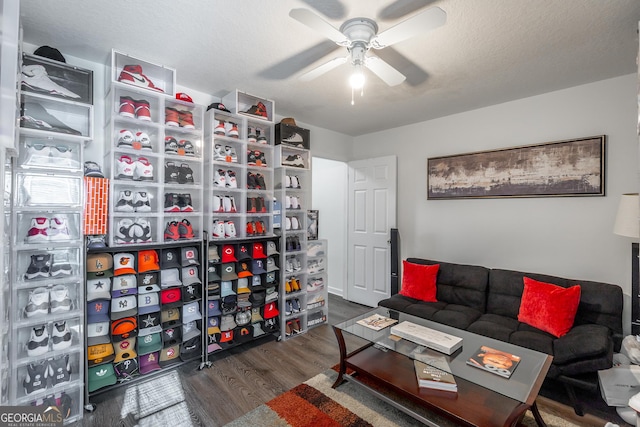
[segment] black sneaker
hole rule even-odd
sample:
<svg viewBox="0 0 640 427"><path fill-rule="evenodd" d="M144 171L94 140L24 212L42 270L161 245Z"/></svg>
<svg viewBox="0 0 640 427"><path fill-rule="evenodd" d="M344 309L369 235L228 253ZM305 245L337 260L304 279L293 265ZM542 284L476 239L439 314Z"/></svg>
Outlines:
<svg viewBox="0 0 640 427"><path fill-rule="evenodd" d="M247 163L248 165L255 166L257 161L256 151L252 150L247 150Z"/></svg>
<svg viewBox="0 0 640 427"><path fill-rule="evenodd" d="M193 208L191 194L187 193L183 194L178 194L178 205L181 212L193 212L194 210Z"/></svg>
<svg viewBox="0 0 640 427"><path fill-rule="evenodd" d="M52 258L52 262L50 270L50 275L53 277L64 276L68 276L72 274L72 267L70 263L68 253L56 253L56 255Z"/></svg>
<svg viewBox="0 0 640 427"><path fill-rule="evenodd" d="M256 177L253 173L249 172L248 171L247 180L247 188L250 189L256 189L257 183Z"/></svg>
<svg viewBox="0 0 640 427"><path fill-rule="evenodd" d="M174 138L170 136L166 136L168 137L165 137L165 154L178 154L178 141Z"/></svg>
<svg viewBox="0 0 640 427"><path fill-rule="evenodd" d="M31 255L31 261L29 265L25 274L25 279L29 280L33 280L39 278L46 278L50 276L50 272L52 260L51 254L39 254L35 255Z"/></svg>
<svg viewBox="0 0 640 427"><path fill-rule="evenodd" d="M165 196L164 207L164 212L179 212L180 210L179 199L179 195L175 193L165 193L164 196Z"/></svg>
<svg viewBox="0 0 640 427"><path fill-rule="evenodd" d="M173 162L165 162L165 183L179 183L179 175L180 177L179 169Z"/></svg>
<svg viewBox="0 0 640 427"><path fill-rule="evenodd" d="M131 190L124 190L120 191L118 200L114 209L119 212L134 212L133 199L133 195Z"/></svg>
<svg viewBox="0 0 640 427"><path fill-rule="evenodd" d="M255 211L258 212L264 212L267 211L262 209L265 209L264 202L264 198L260 197L257 197L252 200L254 200L253 204L254 202Z"/></svg>
<svg viewBox="0 0 640 427"><path fill-rule="evenodd" d="M296 154L297 155L290 155L285 158L287 159L282 160L282 165L286 166L290 166L304 168L304 162L301 156Z"/></svg>
<svg viewBox="0 0 640 427"><path fill-rule="evenodd" d="M295 236L291 239L293 239L293 243L294 249L292 250L299 251L301 250L301 245L298 236Z"/></svg>
<svg viewBox="0 0 640 427"><path fill-rule="evenodd" d="M264 152L259 152L259 155L258 155L256 164L260 166L266 167L267 165L266 158Z"/></svg>
<svg viewBox="0 0 640 427"><path fill-rule="evenodd" d="M193 171L188 164L183 163L179 166L178 171L178 183L183 184L193 184L194 182Z"/></svg>
<svg viewBox="0 0 640 427"><path fill-rule="evenodd" d="M262 174L256 174L256 180L257 184L256 188L261 189L265 189L267 188L264 177Z"/></svg>

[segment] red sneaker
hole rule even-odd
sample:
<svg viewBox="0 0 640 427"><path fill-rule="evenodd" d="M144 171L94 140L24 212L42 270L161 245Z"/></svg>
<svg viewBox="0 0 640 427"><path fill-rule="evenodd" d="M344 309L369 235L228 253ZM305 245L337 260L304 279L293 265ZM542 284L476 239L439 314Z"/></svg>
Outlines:
<svg viewBox="0 0 640 427"><path fill-rule="evenodd" d="M193 113L189 111L179 111L179 126L188 129L195 129L195 125L193 119Z"/></svg>
<svg viewBox="0 0 640 427"><path fill-rule="evenodd" d="M249 236L253 236L255 233L255 226L254 222L247 222L246 229L246 235Z"/></svg>
<svg viewBox="0 0 640 427"><path fill-rule="evenodd" d="M176 221L172 221L167 223L164 234L164 239L167 240L177 240L180 238L179 227L177 222Z"/></svg>
<svg viewBox="0 0 640 427"><path fill-rule="evenodd" d="M127 96L121 96L120 98L119 115L131 118L135 118L135 107L134 100Z"/></svg>
<svg viewBox="0 0 640 427"><path fill-rule="evenodd" d="M170 126L176 127L180 126L179 121L179 111L173 108L169 107L165 107L165 125Z"/></svg>
<svg viewBox="0 0 640 427"><path fill-rule="evenodd" d="M125 65L119 76L118 81L154 90L161 92L165 92L160 88L156 87L147 76L142 73L142 67L139 65Z"/></svg>
<svg viewBox="0 0 640 427"><path fill-rule="evenodd" d="M140 120L147 121L151 121L150 104L147 100L134 100L135 112L135 117Z"/></svg>
<svg viewBox="0 0 640 427"><path fill-rule="evenodd" d="M195 237L192 226L188 220L187 219L183 219L178 225L179 238L184 239L194 239Z"/></svg>
<svg viewBox="0 0 640 427"><path fill-rule="evenodd" d="M265 234L264 223L261 221L257 221L255 222L256 234L261 235Z"/></svg>

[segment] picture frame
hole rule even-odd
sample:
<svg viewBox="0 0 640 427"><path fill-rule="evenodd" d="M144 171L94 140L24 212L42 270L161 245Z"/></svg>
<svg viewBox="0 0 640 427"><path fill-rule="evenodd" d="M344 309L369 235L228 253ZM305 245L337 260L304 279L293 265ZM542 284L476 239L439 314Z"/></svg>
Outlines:
<svg viewBox="0 0 640 427"><path fill-rule="evenodd" d="M605 196L605 167L606 135L582 138L516 147L430 158L427 159L427 196L428 200L451 199L488 198L541 197L577 196Z"/></svg>
<svg viewBox="0 0 640 427"><path fill-rule="evenodd" d="M319 210L307 210L307 240L318 240L318 228Z"/></svg>

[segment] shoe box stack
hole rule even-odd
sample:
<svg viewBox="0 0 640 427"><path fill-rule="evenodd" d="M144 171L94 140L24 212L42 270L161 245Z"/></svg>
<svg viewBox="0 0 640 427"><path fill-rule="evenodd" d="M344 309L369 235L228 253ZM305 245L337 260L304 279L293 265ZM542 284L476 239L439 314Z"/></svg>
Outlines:
<svg viewBox="0 0 640 427"><path fill-rule="evenodd" d="M327 240L311 240L307 242L307 273L308 273L306 286L307 292L306 302L307 312L307 327L311 328L327 322L328 308L326 304L328 294L328 288L327 281L328 277L326 256L328 243Z"/></svg>
<svg viewBox="0 0 640 427"><path fill-rule="evenodd" d="M275 241L262 239L229 244L211 245L208 252L207 291L207 329L208 339L207 350L208 354L244 343L267 334L273 334L279 331L278 287L279 281L279 252Z"/></svg>
<svg viewBox="0 0 640 427"><path fill-rule="evenodd" d="M179 362L202 358L202 286L199 251L196 246L180 246L124 252L110 248L108 252L91 251L87 257L87 278L86 282L88 393L95 393L115 384L128 382L139 376L144 376L161 369L176 366Z"/></svg>
<svg viewBox="0 0 640 427"><path fill-rule="evenodd" d="M110 65L112 72L106 97L108 138L106 164L107 177L111 179L110 193L110 246L168 243L202 240L203 224L203 175L202 150L203 108L195 103L185 94L172 94L175 83L175 71L169 68L153 64L113 51Z"/></svg>
<svg viewBox="0 0 640 427"><path fill-rule="evenodd" d="M8 400L9 405L60 405L67 424L82 417L84 366L84 292L82 216L83 186L83 147L85 142L91 140L93 131L92 72L41 57L23 54L22 58L20 123L18 145L18 156L13 166L13 186L11 190L10 273L11 307L8 317L10 374Z"/></svg>

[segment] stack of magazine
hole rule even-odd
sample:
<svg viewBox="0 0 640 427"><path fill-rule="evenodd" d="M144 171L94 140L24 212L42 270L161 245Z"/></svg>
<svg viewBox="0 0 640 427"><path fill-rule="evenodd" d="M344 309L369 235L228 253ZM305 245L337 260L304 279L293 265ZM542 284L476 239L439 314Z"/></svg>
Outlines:
<svg viewBox="0 0 640 427"><path fill-rule="evenodd" d="M446 356L422 346L418 346L411 354L414 359L414 365L419 387L448 391L457 392L457 384L449 366Z"/></svg>

